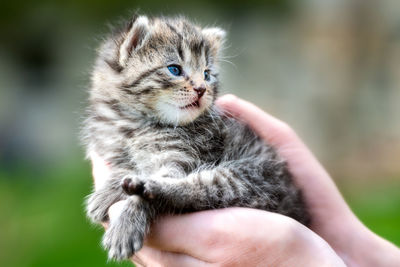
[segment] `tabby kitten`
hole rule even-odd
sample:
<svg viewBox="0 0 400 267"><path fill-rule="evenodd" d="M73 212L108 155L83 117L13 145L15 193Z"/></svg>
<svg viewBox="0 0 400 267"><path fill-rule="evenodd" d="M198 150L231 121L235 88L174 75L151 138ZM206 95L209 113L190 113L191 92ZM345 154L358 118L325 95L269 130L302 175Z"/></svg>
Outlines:
<svg viewBox="0 0 400 267"><path fill-rule="evenodd" d="M129 258L142 247L144 238L151 224L160 214L179 213L236 206L254 208L277 212L291 217L306 225L309 220L299 190L295 188L285 163L276 153L273 148L258 137L246 126L235 120L224 116L216 110L213 104L218 92L218 65L225 32L218 28L201 28L181 18L150 18L139 16L131 20L127 27L115 33L102 44L93 70L88 117L85 122L84 136L88 156L95 152L110 164L112 175L102 187L95 190L87 199L87 215L93 222L100 223L108 220L108 208L120 200L122 207L117 219L111 221L103 239L103 246L109 251L109 258L120 260Z"/></svg>

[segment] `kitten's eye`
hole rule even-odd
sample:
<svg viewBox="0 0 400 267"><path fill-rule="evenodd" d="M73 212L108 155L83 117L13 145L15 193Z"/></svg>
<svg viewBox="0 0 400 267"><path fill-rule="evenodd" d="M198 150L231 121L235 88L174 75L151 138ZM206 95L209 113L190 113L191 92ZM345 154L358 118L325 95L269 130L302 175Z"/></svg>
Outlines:
<svg viewBox="0 0 400 267"><path fill-rule="evenodd" d="M209 70L205 70L204 73L204 79L207 81L211 80L210 79L210 75Z"/></svg>
<svg viewBox="0 0 400 267"><path fill-rule="evenodd" d="M182 73L181 67L178 65L170 65L167 67L170 72L175 76L180 76Z"/></svg>

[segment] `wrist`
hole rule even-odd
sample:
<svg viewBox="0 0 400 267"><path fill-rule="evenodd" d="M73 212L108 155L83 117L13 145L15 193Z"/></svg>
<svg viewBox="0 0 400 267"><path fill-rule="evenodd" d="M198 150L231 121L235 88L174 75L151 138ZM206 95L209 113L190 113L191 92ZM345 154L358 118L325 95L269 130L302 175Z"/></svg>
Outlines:
<svg viewBox="0 0 400 267"><path fill-rule="evenodd" d="M364 266L372 266L377 267L381 266L390 267L400 266L400 250L394 245L388 241L380 237L371 231L366 227L362 225L363 229L361 234L359 235L358 240L359 245L357 250L354 249L354 253L353 257L354 261L357 265Z"/></svg>
<svg viewBox="0 0 400 267"><path fill-rule="evenodd" d="M378 236L370 230L355 217L354 218L344 234L348 236L347 241L341 246L336 249L334 248L338 254L345 262L349 267L356 266L370 266L377 267L381 266L390 267L400 266L400 249L388 241Z"/></svg>

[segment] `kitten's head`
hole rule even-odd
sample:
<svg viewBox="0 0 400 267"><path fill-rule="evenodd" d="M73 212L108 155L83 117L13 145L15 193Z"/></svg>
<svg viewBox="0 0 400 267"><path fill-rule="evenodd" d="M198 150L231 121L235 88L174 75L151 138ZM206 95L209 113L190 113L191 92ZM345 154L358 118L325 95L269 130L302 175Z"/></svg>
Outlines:
<svg viewBox="0 0 400 267"><path fill-rule="evenodd" d="M124 108L165 124L182 125L191 122L211 107L216 96L218 84L218 63L225 32L218 28L207 28L203 29L190 23L182 18L158 18L150 19L144 16L138 16L133 19L126 28L120 31L104 42L99 51L99 56L92 77L93 84L92 93L92 98L111 98L118 101Z"/></svg>

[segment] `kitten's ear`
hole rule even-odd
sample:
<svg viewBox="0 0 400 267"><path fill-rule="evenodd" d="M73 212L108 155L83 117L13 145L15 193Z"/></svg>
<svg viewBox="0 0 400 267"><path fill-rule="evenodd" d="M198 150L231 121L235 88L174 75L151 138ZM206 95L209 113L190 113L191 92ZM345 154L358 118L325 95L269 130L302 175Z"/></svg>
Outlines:
<svg viewBox="0 0 400 267"><path fill-rule="evenodd" d="M149 19L145 16L139 16L132 19L127 28L127 31L125 35L124 40L120 46L119 57L119 62L123 67L133 52L138 49L144 44L150 33Z"/></svg>
<svg viewBox="0 0 400 267"><path fill-rule="evenodd" d="M226 32L223 30L219 28L215 27L211 28L206 28L202 30L202 33L205 38L210 42L211 46L211 50L214 56L217 56L225 40Z"/></svg>

